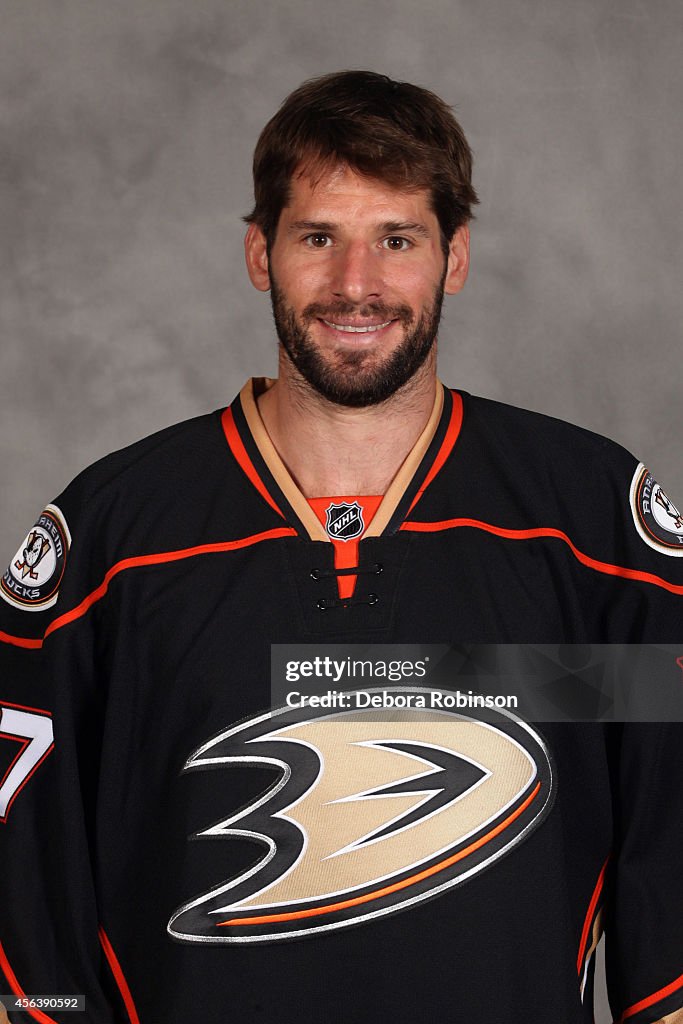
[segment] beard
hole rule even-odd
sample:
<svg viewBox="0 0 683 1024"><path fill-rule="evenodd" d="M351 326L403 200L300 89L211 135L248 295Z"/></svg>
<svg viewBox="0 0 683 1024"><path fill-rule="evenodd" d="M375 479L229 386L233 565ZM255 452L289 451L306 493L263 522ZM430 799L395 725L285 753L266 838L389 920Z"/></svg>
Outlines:
<svg viewBox="0 0 683 1024"><path fill-rule="evenodd" d="M340 405L359 408L380 404L392 396L414 376L427 359L436 340L444 294L445 271L435 291L432 306L423 309L418 320L411 307L404 305L393 307L381 302L368 303L359 307L347 302L309 304L298 319L271 274L271 302L278 339L297 371L316 392L329 401ZM347 351L340 346L338 351L325 355L316 344L308 331L308 325L318 319L334 322L335 316L347 317L353 315L379 317L381 321L396 320L404 327L405 335L398 348L383 358L368 349Z"/></svg>

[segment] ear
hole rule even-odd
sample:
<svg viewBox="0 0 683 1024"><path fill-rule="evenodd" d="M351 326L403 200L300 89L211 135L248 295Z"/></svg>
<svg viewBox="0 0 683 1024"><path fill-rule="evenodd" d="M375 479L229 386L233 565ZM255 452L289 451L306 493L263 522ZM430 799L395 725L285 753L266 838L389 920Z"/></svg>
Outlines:
<svg viewBox="0 0 683 1024"><path fill-rule="evenodd" d="M248 226L244 242L247 268L250 279L255 288L261 291L268 291L270 287L269 264L266 240L261 228L253 223Z"/></svg>
<svg viewBox="0 0 683 1024"><path fill-rule="evenodd" d="M458 228L450 241L446 275L444 289L447 294L454 294L460 291L464 285L467 278L469 266L470 238L469 227L466 223Z"/></svg>

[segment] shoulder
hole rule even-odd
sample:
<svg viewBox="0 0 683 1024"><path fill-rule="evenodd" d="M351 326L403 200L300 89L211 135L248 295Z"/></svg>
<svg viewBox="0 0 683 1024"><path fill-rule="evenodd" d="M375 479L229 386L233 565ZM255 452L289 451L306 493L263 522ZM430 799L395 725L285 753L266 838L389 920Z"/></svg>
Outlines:
<svg viewBox="0 0 683 1024"><path fill-rule="evenodd" d="M169 426L117 451L110 453L83 470L64 491L61 498L72 510L86 502L110 498L115 494L123 494L139 506L143 495L152 488L172 487L195 471L198 458L216 461L225 450L220 421L221 410Z"/></svg>
<svg viewBox="0 0 683 1024"><path fill-rule="evenodd" d="M222 428L221 409L166 428L103 458L80 473L59 495L51 500L27 532L0 581L0 610L3 616L26 612L44 612L51 620L65 603L73 607L96 588L105 584L113 569L127 560L185 548L202 543L210 533L217 489L234 494L237 475ZM33 627L40 630L44 615L28 615ZM223 526L239 533L240 524L232 524L224 515Z"/></svg>
<svg viewBox="0 0 683 1024"><path fill-rule="evenodd" d="M229 453L222 431L219 410L168 427L99 460L79 474L54 502L69 525L76 546L79 537L86 538L91 551L94 542L109 560L132 552L137 548L183 542L189 523L189 508L206 500L212 484L229 465Z"/></svg>
<svg viewBox="0 0 683 1024"><path fill-rule="evenodd" d="M513 460L523 462L529 470L538 465L559 465L566 467L585 465L594 463L617 472L632 472L637 464L635 457L617 442L583 427L552 416L473 395L464 395L464 414L470 428L475 434L486 438L489 444Z"/></svg>
<svg viewBox="0 0 683 1024"><path fill-rule="evenodd" d="M464 395L463 400L462 455L472 466L477 465L493 496L516 494L518 502L551 520L571 521L574 517L608 523L612 509L628 509L631 486L640 461L617 442L587 429L550 416L479 397Z"/></svg>
<svg viewBox="0 0 683 1024"><path fill-rule="evenodd" d="M638 569L679 577L683 566L683 515L640 460L614 440L557 418L470 395L463 395L462 457L472 478L481 479L482 499L493 509L538 527L549 526L563 531L581 547L592 552L607 552L610 557Z"/></svg>

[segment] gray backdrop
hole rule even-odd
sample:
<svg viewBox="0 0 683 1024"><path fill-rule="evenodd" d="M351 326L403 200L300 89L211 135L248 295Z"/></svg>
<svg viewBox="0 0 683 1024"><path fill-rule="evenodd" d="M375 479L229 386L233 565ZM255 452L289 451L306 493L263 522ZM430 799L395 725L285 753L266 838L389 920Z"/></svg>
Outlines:
<svg viewBox="0 0 683 1024"><path fill-rule="evenodd" d="M40 510L83 465L166 424L227 403L249 374L274 373L276 361L267 297L252 290L243 271L240 216L251 206L250 159L258 132L286 93L306 77L344 67L370 68L431 87L454 105L476 153L475 180L482 201L473 230L473 269L465 293L448 301L441 336L441 375L450 384L566 418L616 438L645 460L674 499L683 499L681 380L681 204L683 6L679 0L408 0L320 0L258 0L3 0L0 4L0 468L0 561L7 561Z"/></svg>

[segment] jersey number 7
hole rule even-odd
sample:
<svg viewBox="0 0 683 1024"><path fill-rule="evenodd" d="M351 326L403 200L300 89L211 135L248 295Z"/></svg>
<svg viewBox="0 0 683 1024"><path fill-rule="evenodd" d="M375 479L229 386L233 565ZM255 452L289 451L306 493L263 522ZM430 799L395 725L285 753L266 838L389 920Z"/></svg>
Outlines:
<svg viewBox="0 0 683 1024"><path fill-rule="evenodd" d="M20 743L20 748L0 781L0 822L6 822L11 805L16 797L40 765L53 749L53 728L50 713L16 705L0 705L0 741L7 740Z"/></svg>

